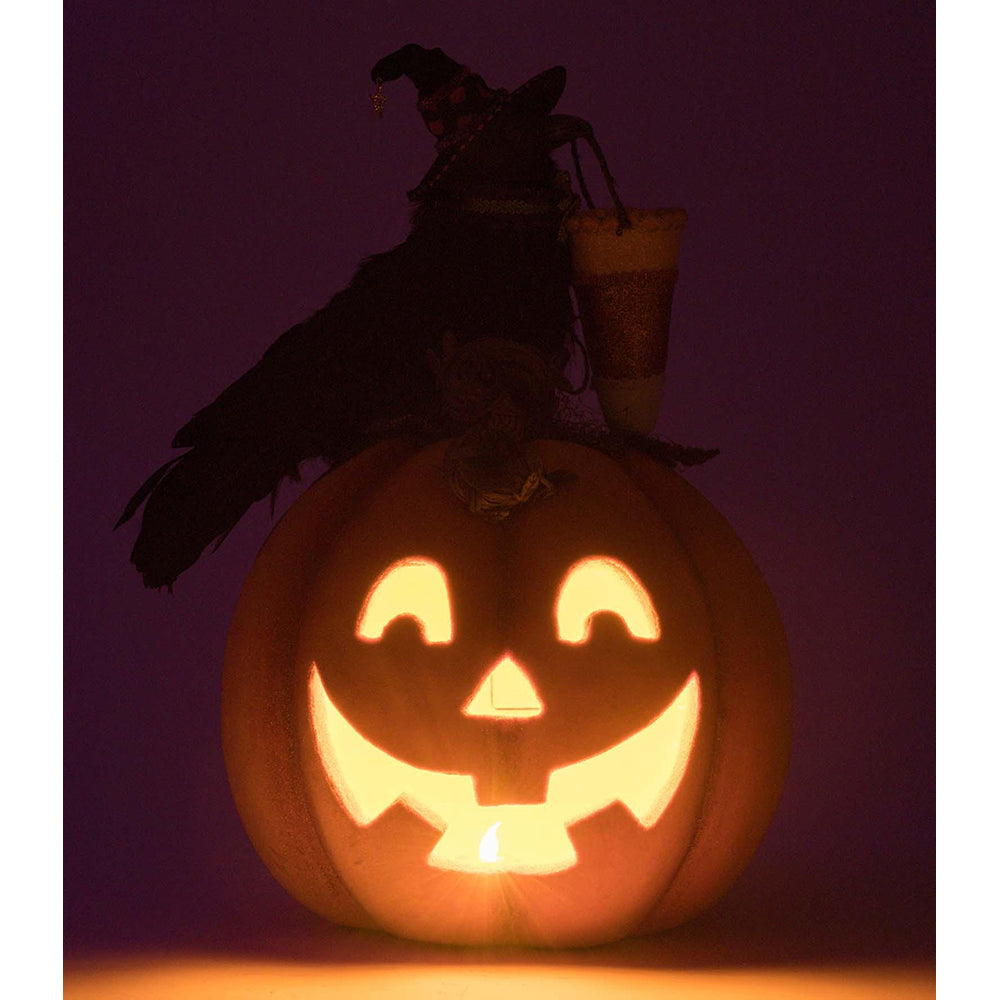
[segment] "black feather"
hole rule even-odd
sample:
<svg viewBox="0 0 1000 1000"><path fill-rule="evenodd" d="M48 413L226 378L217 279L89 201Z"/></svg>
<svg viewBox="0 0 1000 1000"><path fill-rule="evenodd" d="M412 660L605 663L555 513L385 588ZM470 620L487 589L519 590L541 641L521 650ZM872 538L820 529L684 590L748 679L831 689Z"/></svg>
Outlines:
<svg viewBox="0 0 1000 1000"><path fill-rule="evenodd" d="M146 480L129 501L116 523L113 530L116 530L131 519L145 500L153 491L172 466L176 464L184 456L177 456L163 464Z"/></svg>

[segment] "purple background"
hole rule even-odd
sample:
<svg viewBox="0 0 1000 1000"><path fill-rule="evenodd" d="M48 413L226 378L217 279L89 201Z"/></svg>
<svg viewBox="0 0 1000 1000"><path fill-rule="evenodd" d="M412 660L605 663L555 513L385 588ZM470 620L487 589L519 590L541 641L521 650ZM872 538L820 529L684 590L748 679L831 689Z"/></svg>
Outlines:
<svg viewBox="0 0 1000 1000"><path fill-rule="evenodd" d="M817 960L827 956L927 954L932 946L934 837L933 390L933 7L920 3L507 3L494 10L467 4L310 5L80 0L66 7L65 940L71 951L191 942L234 949L322 940L327 932L273 881L249 846L230 800L219 745L219 688L225 633L241 582L270 526L266 509L254 510L216 553L180 579L175 597L146 591L127 561L136 526L110 533L124 501L167 452L173 431L257 359L277 335L347 283L360 257L400 242L408 227L406 192L433 158L408 80L388 85L385 120L370 117L368 70L375 60L408 41L437 46L480 71L490 85L511 88L556 62L569 69L561 110L591 119L627 203L688 209L661 432L687 444L719 445L722 455L688 477L729 517L764 571L784 615L795 675L795 734L789 782L774 822L749 871L714 915L678 936L674 961ZM593 193L603 192L596 168L584 153Z"/></svg>

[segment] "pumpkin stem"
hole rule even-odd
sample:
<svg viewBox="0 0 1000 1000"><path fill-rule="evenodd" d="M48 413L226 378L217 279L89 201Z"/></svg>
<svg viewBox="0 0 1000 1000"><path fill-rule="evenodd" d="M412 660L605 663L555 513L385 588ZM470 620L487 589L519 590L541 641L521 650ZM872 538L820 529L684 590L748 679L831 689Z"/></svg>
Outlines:
<svg viewBox="0 0 1000 1000"><path fill-rule="evenodd" d="M539 352L520 343L496 338L486 338L463 345L442 361L439 378L441 414L446 427L452 432L460 432L445 453L444 471L453 492L470 511L494 519L504 519L516 507L538 496L550 496L565 477L546 471L538 454L528 442L551 431L558 407L558 390L566 391L568 384L563 376L551 368Z"/></svg>

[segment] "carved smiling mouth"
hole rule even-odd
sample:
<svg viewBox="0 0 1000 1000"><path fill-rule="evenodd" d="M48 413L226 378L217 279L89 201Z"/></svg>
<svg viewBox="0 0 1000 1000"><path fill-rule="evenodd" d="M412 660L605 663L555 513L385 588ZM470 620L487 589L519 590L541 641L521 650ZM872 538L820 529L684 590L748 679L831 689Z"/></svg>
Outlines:
<svg viewBox="0 0 1000 1000"><path fill-rule="evenodd" d="M578 857L568 833L568 827L619 801L645 829L651 828L665 812L685 773L698 725L701 687L693 671L675 699L648 725L607 750L550 772L545 802L483 806L477 803L473 776L428 770L407 764L371 743L349 723L327 694L314 662L309 676L309 702L316 747L330 785L352 819L361 826L369 826L398 800L442 833L427 859L429 864L437 868L480 874L491 873L548 874L572 868Z"/></svg>

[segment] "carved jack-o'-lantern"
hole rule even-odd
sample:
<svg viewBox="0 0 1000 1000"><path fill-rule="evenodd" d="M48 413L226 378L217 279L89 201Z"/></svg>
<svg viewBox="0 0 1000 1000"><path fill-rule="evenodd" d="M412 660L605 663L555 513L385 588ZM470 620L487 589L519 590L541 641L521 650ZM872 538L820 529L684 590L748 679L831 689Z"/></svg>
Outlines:
<svg viewBox="0 0 1000 1000"><path fill-rule="evenodd" d="M276 527L247 579L230 633L224 684L223 736L233 795L254 845L279 880L304 903L333 921L435 941L589 944L678 924L718 899L748 861L776 805L787 763L790 707L787 655L778 615L766 586L730 527L692 487L651 459L633 453L617 461L576 444L540 442L545 468L569 470L575 477L550 497L531 501L500 522L471 515L454 499L441 472L444 444L418 451L395 441L374 449L312 486Z"/></svg>

